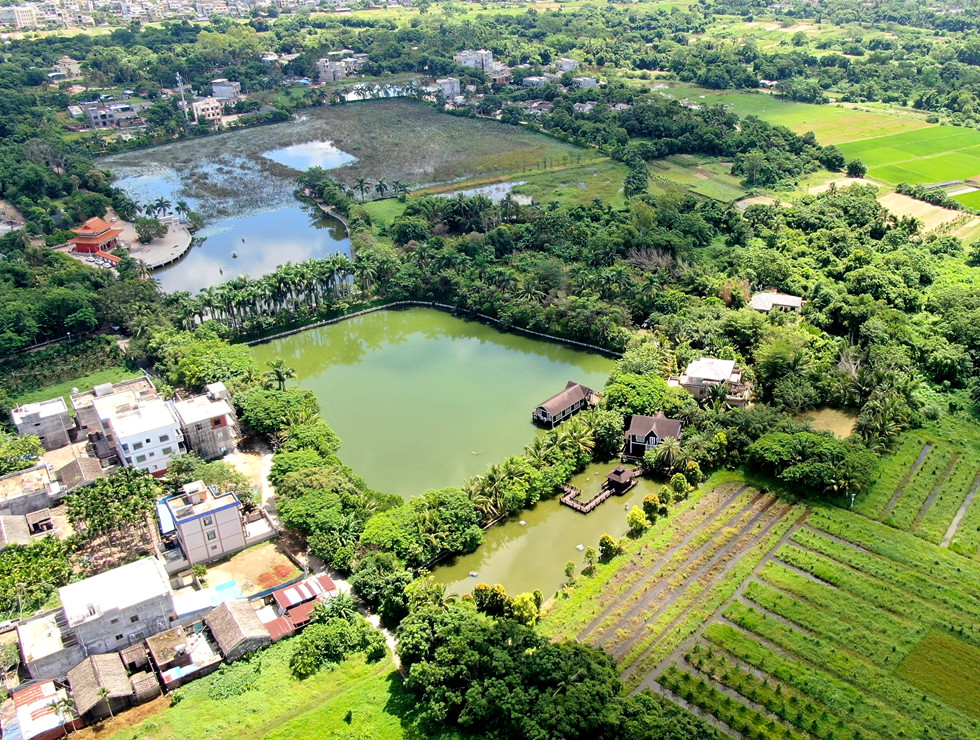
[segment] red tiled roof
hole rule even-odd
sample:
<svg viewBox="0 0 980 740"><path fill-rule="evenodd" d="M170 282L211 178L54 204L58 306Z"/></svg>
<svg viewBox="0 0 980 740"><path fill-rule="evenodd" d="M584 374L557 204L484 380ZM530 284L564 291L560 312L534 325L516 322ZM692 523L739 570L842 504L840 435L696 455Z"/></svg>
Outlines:
<svg viewBox="0 0 980 740"><path fill-rule="evenodd" d="M87 220L82 226L73 228L72 231L81 236L98 236L109 230L114 228L111 223L107 222L103 219L98 217L94 217Z"/></svg>
<svg viewBox="0 0 980 740"><path fill-rule="evenodd" d="M278 640L290 635L295 631L295 626L289 617L280 617L264 625L269 632L273 643L278 641Z"/></svg>

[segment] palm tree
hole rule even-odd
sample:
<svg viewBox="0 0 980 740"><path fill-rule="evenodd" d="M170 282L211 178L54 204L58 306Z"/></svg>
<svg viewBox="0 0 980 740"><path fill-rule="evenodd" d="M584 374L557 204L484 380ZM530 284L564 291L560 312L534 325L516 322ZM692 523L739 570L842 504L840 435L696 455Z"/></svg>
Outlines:
<svg viewBox="0 0 980 740"><path fill-rule="evenodd" d="M270 385L275 384L280 391L284 391L286 387L286 380L296 377L296 372L294 368L288 367L283 359L280 357L271 362L267 363L270 369L266 374L266 378Z"/></svg>
<svg viewBox="0 0 980 740"><path fill-rule="evenodd" d="M190 208L187 202L183 200L177 200L175 206L175 210L178 216L180 216L182 219L190 213Z"/></svg>
<svg viewBox="0 0 980 740"><path fill-rule="evenodd" d="M404 202L409 191L408 184L399 179L393 180L392 187L393 191L398 197L400 201Z"/></svg>
<svg viewBox="0 0 980 740"><path fill-rule="evenodd" d="M106 705L109 712L110 718L113 718L114 716L109 698L109 690L105 687L100 687L97 693L100 698L106 702Z"/></svg>
<svg viewBox="0 0 980 740"><path fill-rule="evenodd" d="M358 190L361 195L361 200L363 204L365 198L365 194L369 187L368 182L365 177L358 177L354 183L354 189Z"/></svg>
<svg viewBox="0 0 980 740"><path fill-rule="evenodd" d="M374 189L378 193L381 198L384 198L386 193L390 189L386 182L384 178L380 178L376 184Z"/></svg>
<svg viewBox="0 0 980 740"><path fill-rule="evenodd" d="M52 705L59 718L62 723L66 738L69 734L68 725L73 719L72 715L74 715L75 705L72 699L67 695L60 698Z"/></svg>
<svg viewBox="0 0 980 740"><path fill-rule="evenodd" d="M674 437L664 437L659 444L654 449L654 460L658 468L667 475L673 474L683 457L683 452L679 443Z"/></svg>

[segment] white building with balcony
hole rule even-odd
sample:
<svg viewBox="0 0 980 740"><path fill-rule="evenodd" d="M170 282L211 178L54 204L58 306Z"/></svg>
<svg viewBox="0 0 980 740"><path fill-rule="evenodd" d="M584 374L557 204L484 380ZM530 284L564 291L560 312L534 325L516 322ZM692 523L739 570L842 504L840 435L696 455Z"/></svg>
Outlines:
<svg viewBox="0 0 980 740"><path fill-rule="evenodd" d="M184 453L184 438L179 419L171 404L161 399L140 401L128 393L113 395L103 399L96 399L93 403L100 426L108 444L114 448L121 464L146 471L157 476L165 474L171 458Z"/></svg>

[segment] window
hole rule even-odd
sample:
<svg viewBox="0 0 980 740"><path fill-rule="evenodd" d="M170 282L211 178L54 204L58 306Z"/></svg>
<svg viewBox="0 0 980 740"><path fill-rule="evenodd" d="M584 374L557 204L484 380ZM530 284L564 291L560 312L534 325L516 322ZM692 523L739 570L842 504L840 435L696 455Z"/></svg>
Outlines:
<svg viewBox="0 0 980 740"><path fill-rule="evenodd" d="M139 450L143 448L143 443L141 442L134 442L132 446L133 450Z"/></svg>
<svg viewBox="0 0 980 740"><path fill-rule="evenodd" d="M119 621L118 618L113 618L112 620L111 618L110 624L115 624Z"/></svg>
<svg viewBox="0 0 980 740"><path fill-rule="evenodd" d="M207 540L211 541L215 539L216 537L216 532L212 530L207 532Z"/></svg>
<svg viewBox="0 0 980 740"><path fill-rule="evenodd" d="M120 634L118 635L116 635L115 640L118 642L122 640L124 636L125 635Z"/></svg>
<svg viewBox="0 0 980 740"><path fill-rule="evenodd" d="M151 439L147 438L145 441L146 444L150 444L151 443Z"/></svg>
<svg viewBox="0 0 980 740"><path fill-rule="evenodd" d="M139 621L139 615L134 615L130 617L130 623L134 623Z"/></svg>
<svg viewBox="0 0 980 740"><path fill-rule="evenodd" d="M129 450L129 446L127 443L123 443L121 446L121 447L124 452L128 452Z"/></svg>
<svg viewBox="0 0 980 740"><path fill-rule="evenodd" d="M141 463L145 462L147 458L146 455L139 455L134 459L136 459L136 463Z"/></svg>
<svg viewBox="0 0 980 740"><path fill-rule="evenodd" d="M217 550L218 548L218 546L216 545L212 545L211 548L211 550Z"/></svg>
<svg viewBox="0 0 980 740"><path fill-rule="evenodd" d="M170 439L169 435L161 435L159 438L159 442L163 443L169 441Z"/></svg>
<svg viewBox="0 0 980 740"><path fill-rule="evenodd" d="M172 447L168 447L163 449L161 454L165 456L173 454L173 449Z"/></svg>
<svg viewBox="0 0 980 740"><path fill-rule="evenodd" d="M155 456L155 452L153 451L151 451L148 453L151 458Z"/></svg>
<svg viewBox="0 0 980 740"><path fill-rule="evenodd" d="M219 417L212 420L212 426L216 428L222 426L224 422L223 418Z"/></svg>
<svg viewBox="0 0 980 740"><path fill-rule="evenodd" d="M211 526L213 522L213 521L212 517L208 516L203 518L203 522L202 522L204 526Z"/></svg>

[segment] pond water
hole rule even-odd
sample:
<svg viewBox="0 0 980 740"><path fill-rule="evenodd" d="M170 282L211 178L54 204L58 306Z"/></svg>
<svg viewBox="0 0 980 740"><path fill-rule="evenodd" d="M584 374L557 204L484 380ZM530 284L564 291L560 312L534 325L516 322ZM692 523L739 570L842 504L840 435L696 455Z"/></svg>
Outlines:
<svg viewBox="0 0 980 740"><path fill-rule="evenodd" d="M111 169L119 178L113 182L138 203L147 203L162 197L174 203L182 199L205 219L205 227L195 234L195 243L178 263L153 272L166 292L184 290L196 292L246 273L255 279L286 263L350 253L349 242L344 225L317 209L295 199L295 171L315 165L332 169L357 160L328 142L306 142L244 155L232 148L237 137L249 137L251 130L213 137L214 141L197 141L198 149L190 149L185 141L140 152L146 156L136 159L129 153L103 158L98 166Z"/></svg>
<svg viewBox="0 0 980 740"><path fill-rule="evenodd" d="M831 431L837 436L843 438L850 436L857 421L857 412L827 408L823 408L800 413L796 418L800 421L806 421L817 431Z"/></svg>
<svg viewBox="0 0 980 740"><path fill-rule="evenodd" d="M517 181L513 182L505 182L445 193L436 194L436 197L446 197L450 198L459 195L470 197L480 194L485 196L495 203L500 203L514 188L527 183L523 181ZM529 205L532 199L528 196L514 193L513 200L521 205Z"/></svg>
<svg viewBox="0 0 980 740"><path fill-rule="evenodd" d="M271 160L298 170L306 170L314 166L318 166L324 169L333 169L357 161L355 157L339 149L330 141L313 141L289 146L265 152L263 156Z"/></svg>
<svg viewBox="0 0 980 740"><path fill-rule="evenodd" d="M584 566L584 552L577 549L577 545L596 546L600 537L607 533L619 539L627 533L626 511L634 505L640 506L645 496L659 491L661 482L641 478L638 485L622 497L613 496L586 516L561 504L557 498L547 500L486 531L483 545L476 551L435 568L433 575L436 581L446 585L448 591L461 594L470 592L477 583L503 584L511 595L541 589L547 600L565 583L564 569L568 560L576 563L578 574ZM570 482L589 495L598 490L604 477L617 463L594 463Z"/></svg>
<svg viewBox="0 0 980 740"><path fill-rule="evenodd" d="M248 275L255 278L273 271L280 265L289 262L297 263L312 258L325 258L337 252L349 254L349 242L344 226L315 207L297 202L292 206L271 211L254 212L239 218L224 219L206 226L194 235L201 240L178 262L154 272L163 290L169 292L183 290L196 292L203 288L220 284L239 275Z"/></svg>
<svg viewBox="0 0 980 740"><path fill-rule="evenodd" d="M519 454L536 432L530 418L534 406L563 389L569 379L600 388L614 365L611 359L514 334L507 334L477 322L465 321L432 308L377 312L252 347L254 356L262 366L280 356L296 370L299 386L315 391L325 419L343 440L339 455L373 488L408 498L429 489L457 485L510 455Z"/></svg>

